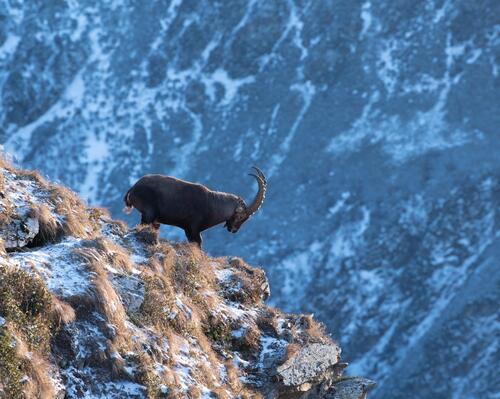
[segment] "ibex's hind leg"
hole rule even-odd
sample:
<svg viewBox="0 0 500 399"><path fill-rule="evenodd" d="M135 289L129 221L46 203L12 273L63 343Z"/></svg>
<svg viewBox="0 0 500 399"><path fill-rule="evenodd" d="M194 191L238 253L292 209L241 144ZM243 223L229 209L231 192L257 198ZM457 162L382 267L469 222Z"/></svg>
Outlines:
<svg viewBox="0 0 500 399"><path fill-rule="evenodd" d="M148 211L145 211L141 212L141 221L140 223L144 225L150 225L155 223L155 217L154 212Z"/></svg>
<svg viewBox="0 0 500 399"><path fill-rule="evenodd" d="M195 242L201 249L202 245L202 240L201 233L199 232L194 232L189 229L185 229L185 233L187 238L189 242Z"/></svg>

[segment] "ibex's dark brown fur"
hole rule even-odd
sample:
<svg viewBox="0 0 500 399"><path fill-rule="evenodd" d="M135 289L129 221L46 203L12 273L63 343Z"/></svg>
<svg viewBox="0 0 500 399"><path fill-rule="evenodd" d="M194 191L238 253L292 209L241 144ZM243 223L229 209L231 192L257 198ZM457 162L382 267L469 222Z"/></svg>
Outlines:
<svg viewBox="0 0 500 399"><path fill-rule="evenodd" d="M264 175L259 169L254 167L258 174L251 174L257 181L259 188L257 195L248 207L241 197L227 193L213 191L202 185L188 182L170 176L156 175L147 175L138 180L128 191L124 197L125 206L124 210L127 214L135 207L141 214L141 224L151 224L158 229L161 223L179 227L184 229L187 239L191 242L195 242L201 247L202 240L201 232L225 221L225 226L229 232L236 233L244 222L259 209L264 199L266 190L266 180Z"/></svg>

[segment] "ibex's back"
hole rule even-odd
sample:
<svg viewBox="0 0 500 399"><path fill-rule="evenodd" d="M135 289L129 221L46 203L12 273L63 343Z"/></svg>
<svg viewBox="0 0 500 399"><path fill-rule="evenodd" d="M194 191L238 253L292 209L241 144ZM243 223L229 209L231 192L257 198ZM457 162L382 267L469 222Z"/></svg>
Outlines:
<svg viewBox="0 0 500 399"><path fill-rule="evenodd" d="M208 200L209 190L204 186L183 181L169 176L157 175L146 175L139 180L128 192L125 199L127 206L132 206L138 210L141 214L141 223L145 224L160 223L164 223L183 228L193 220L193 209L200 209L201 211L197 216L202 219Z"/></svg>
<svg viewBox="0 0 500 399"><path fill-rule="evenodd" d="M256 167L257 175L253 174L259 185L259 190L253 202L247 207L244 201L239 197L232 194L213 191L202 185L188 182L170 176L156 175L147 175L143 177L125 194L124 201L126 205L125 211L130 212L132 208L136 208L141 214L141 224L151 224L158 229L160 223L179 227L185 230L186 236L190 242L197 242L201 247L201 232L219 223L226 222L225 227L231 232L236 233L243 222L247 220L260 206L264 199L266 187L265 175Z"/></svg>

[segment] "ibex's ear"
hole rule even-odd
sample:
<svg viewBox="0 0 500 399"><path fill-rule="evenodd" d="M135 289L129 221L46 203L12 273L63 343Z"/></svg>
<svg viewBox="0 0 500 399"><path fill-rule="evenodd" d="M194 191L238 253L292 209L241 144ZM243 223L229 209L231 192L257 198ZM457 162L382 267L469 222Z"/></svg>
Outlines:
<svg viewBox="0 0 500 399"><path fill-rule="evenodd" d="M244 211L245 210L242 206L238 206L235 211L237 212L235 213L240 213Z"/></svg>

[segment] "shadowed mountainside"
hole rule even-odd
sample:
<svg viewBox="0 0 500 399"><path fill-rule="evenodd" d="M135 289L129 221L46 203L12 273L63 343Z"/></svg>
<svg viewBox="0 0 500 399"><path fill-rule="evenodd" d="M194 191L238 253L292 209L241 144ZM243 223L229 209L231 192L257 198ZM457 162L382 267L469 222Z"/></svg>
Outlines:
<svg viewBox="0 0 500 399"><path fill-rule="evenodd" d="M417 398L450 399L497 397L500 376L495 365L500 363L500 320L494 304L500 302L500 271L497 254L500 247L500 111L500 2L496 0L359 0L234 0L96 1L85 0L0 0L0 141L23 167L36 169L74 189L91 204L102 204L120 218L123 193L144 173L164 173L251 198L256 190L246 172L251 165L258 165L270 179L265 206L235 236L216 228L204 234L205 249L212 255L232 254L264 267L273 288L271 303L289 312L312 312L338 339L357 374L373 376L379 384L371 396L382 399ZM164 237L183 237L176 229L162 228ZM135 213L126 222L137 223Z"/></svg>

